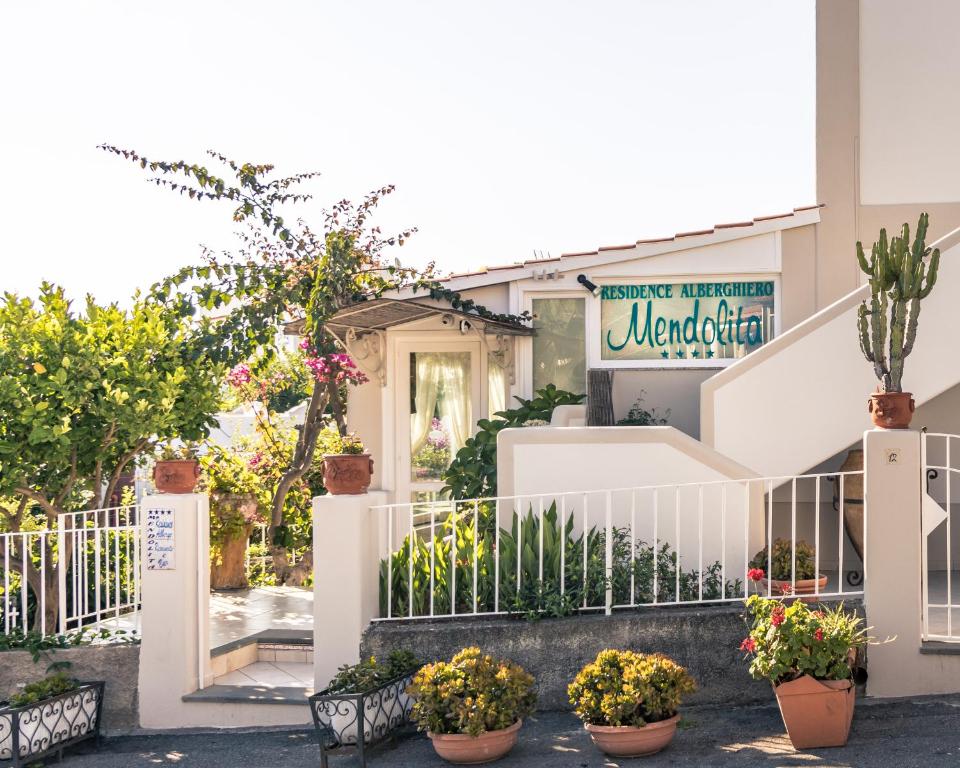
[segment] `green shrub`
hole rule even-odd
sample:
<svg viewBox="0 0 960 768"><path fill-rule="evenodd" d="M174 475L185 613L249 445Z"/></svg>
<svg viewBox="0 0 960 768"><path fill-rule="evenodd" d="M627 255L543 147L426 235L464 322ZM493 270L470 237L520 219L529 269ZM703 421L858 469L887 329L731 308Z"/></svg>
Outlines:
<svg viewBox="0 0 960 768"><path fill-rule="evenodd" d="M612 726L639 726L668 719L676 714L683 697L695 690L695 682L685 669L663 655L635 653L631 651L602 650L594 661L583 668L568 687L568 695L577 715L587 724Z"/></svg>
<svg viewBox="0 0 960 768"><path fill-rule="evenodd" d="M483 654L477 646L461 650L450 662L440 662L426 665L417 672L407 691L415 700L412 715L419 728L434 733L460 733L477 736L485 732L507 728L532 713L536 703L533 677L518 665Z"/></svg>
<svg viewBox="0 0 960 768"><path fill-rule="evenodd" d="M504 428L521 426L531 420L541 420L549 422L555 408L560 405L579 404L585 399L585 395L560 390L551 384L546 387L536 391L534 398L529 400L517 397L520 407L497 412L494 419L481 419L477 422L478 432L466 440L443 475L445 485L442 491L454 499L488 498L497 494L497 459L496 452L497 434Z"/></svg>
<svg viewBox="0 0 960 768"><path fill-rule="evenodd" d="M640 395L631 407L626 417L617 421L617 426L662 426L667 425L671 410L667 409L662 416L658 415L655 408L649 409L643 408L643 402L645 391L641 390Z"/></svg>
<svg viewBox="0 0 960 768"><path fill-rule="evenodd" d="M76 689L78 685L76 681L66 676L64 672L58 671L40 680L28 684L9 698L9 704L14 707L24 707Z"/></svg>
<svg viewBox="0 0 960 768"><path fill-rule="evenodd" d="M344 693L351 694L368 692L403 675L413 673L421 664L411 652L402 650L393 650L388 656L386 662L380 662L372 656L354 665L345 665L339 668L338 672L328 685L328 693Z"/></svg>
<svg viewBox="0 0 960 768"><path fill-rule="evenodd" d="M750 666L750 674L756 679L765 679L776 685L795 679L805 674L821 680L844 680L850 678L857 650L865 646L868 640L862 619L853 612L845 611L842 605L832 609L824 607L813 609L799 600L788 606L783 601L763 598L753 594L747 601L747 608L752 617L751 631L741 644L740 649L753 657Z"/></svg>
<svg viewBox="0 0 960 768"><path fill-rule="evenodd" d="M768 550L766 546L756 554L750 562L750 567L767 571L769 565L770 569L769 577L775 580L792 580L794 550L789 540L778 538L773 542L772 557L768 563ZM812 546L801 540L796 541L796 580L817 578L815 568L815 552Z"/></svg>

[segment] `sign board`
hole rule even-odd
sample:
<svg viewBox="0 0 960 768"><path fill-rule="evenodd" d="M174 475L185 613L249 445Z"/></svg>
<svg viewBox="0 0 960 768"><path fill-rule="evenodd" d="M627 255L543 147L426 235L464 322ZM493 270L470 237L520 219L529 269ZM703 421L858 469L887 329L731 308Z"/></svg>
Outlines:
<svg viewBox="0 0 960 768"><path fill-rule="evenodd" d="M145 548L145 562L148 570L175 570L175 557L176 553L174 512L170 509L146 509L145 532L146 539Z"/></svg>
<svg viewBox="0 0 960 768"><path fill-rule="evenodd" d="M600 288L601 359L607 361L651 361L714 364L718 361L738 359L767 342L774 335L774 282L767 280L742 280L723 282L656 283L605 285Z"/></svg>

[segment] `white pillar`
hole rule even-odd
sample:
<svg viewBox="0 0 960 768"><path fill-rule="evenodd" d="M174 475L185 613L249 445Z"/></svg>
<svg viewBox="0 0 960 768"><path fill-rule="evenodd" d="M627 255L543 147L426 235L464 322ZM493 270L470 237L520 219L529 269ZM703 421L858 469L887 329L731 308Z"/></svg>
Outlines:
<svg viewBox="0 0 960 768"><path fill-rule="evenodd" d="M379 516L383 511L370 510L372 506L386 504L386 493L381 490L358 495L331 495L316 497L313 502L314 584L314 668L316 691L324 688L342 664L358 663L361 636L371 620L377 616L379 605Z"/></svg>
<svg viewBox="0 0 960 768"><path fill-rule="evenodd" d="M209 636L209 504L206 494L163 494L145 497L142 504L141 645L139 673L139 702L141 726L147 728L181 727L185 724L181 697L211 683Z"/></svg>

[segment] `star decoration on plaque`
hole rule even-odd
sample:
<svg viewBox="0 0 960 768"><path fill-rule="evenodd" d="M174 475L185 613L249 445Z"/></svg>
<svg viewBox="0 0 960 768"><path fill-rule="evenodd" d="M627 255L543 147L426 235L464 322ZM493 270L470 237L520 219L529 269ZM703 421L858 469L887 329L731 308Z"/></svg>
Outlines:
<svg viewBox="0 0 960 768"><path fill-rule="evenodd" d="M678 348L676 352L677 359L678 358L684 358L685 354L683 349L682 348Z"/></svg>
<svg viewBox="0 0 960 768"><path fill-rule="evenodd" d="M661 351L661 357L665 359L669 358L669 351L665 349Z"/></svg>
<svg viewBox="0 0 960 768"><path fill-rule="evenodd" d="M700 353L698 349L694 348L691 353L691 356L695 358L699 358L700 357Z"/></svg>
<svg viewBox="0 0 960 768"><path fill-rule="evenodd" d="M712 349L708 348L706 351L706 358L710 358L714 357L714 352Z"/></svg>

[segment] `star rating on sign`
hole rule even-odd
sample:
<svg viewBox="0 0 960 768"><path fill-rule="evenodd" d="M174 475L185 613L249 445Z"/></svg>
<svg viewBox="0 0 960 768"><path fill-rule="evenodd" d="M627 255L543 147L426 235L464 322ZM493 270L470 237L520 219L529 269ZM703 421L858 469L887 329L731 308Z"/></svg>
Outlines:
<svg viewBox="0 0 960 768"><path fill-rule="evenodd" d="M714 357L714 352L713 350L708 348L706 351L706 355L708 359Z"/></svg>
<svg viewBox="0 0 960 768"><path fill-rule="evenodd" d="M665 359L669 358L669 351L665 349L661 351L661 357Z"/></svg>
<svg viewBox="0 0 960 768"><path fill-rule="evenodd" d="M699 350L695 348L691 351L691 356L695 358L699 358L700 354Z"/></svg>
<svg viewBox="0 0 960 768"><path fill-rule="evenodd" d="M683 349L682 348L678 348L676 352L676 356L679 358L684 358L685 354Z"/></svg>

